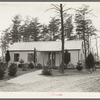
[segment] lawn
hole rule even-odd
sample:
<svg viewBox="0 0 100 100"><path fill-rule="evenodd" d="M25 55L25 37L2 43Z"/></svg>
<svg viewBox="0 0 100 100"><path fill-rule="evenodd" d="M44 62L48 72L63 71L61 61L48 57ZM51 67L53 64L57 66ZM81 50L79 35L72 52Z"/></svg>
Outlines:
<svg viewBox="0 0 100 100"><path fill-rule="evenodd" d="M36 71L38 69L28 69L25 71L22 70L22 68L17 68L17 71L16 76L12 77L8 75L8 68L6 71L3 81L7 81L8 80L16 77L30 72Z"/></svg>
<svg viewBox="0 0 100 100"><path fill-rule="evenodd" d="M10 78L5 76L4 80L1 80L0 83L0 91L11 92L99 92L100 90L100 69L99 69L91 74L89 73L85 70L83 70L80 72L75 69L69 70L65 70L65 73L63 74L58 72L58 70L52 69L52 71L53 75L51 76L46 76L41 74L41 70L36 71L35 69L30 70L26 71L22 71L21 69L18 69L17 77L18 76L23 74L26 75L28 75L24 73L26 73L33 72L31 77L27 78L26 82L27 81L30 80L34 80L30 83L24 84L8 83L7 82L8 78L9 80ZM21 79L20 82L22 81Z"/></svg>

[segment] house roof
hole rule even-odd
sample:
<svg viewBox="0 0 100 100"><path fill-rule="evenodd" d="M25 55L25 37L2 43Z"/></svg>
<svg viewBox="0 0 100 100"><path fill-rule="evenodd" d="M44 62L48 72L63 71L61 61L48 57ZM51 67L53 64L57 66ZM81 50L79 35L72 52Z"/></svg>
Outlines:
<svg viewBox="0 0 100 100"><path fill-rule="evenodd" d="M20 42L14 43L14 44L10 46L9 51L23 51L24 50L25 51L34 50L35 47L37 51L61 51L62 45L61 46L61 41L41 41L43 42L39 41L37 42ZM81 49L82 47L82 40L71 40L69 41L65 41L65 49L70 50Z"/></svg>

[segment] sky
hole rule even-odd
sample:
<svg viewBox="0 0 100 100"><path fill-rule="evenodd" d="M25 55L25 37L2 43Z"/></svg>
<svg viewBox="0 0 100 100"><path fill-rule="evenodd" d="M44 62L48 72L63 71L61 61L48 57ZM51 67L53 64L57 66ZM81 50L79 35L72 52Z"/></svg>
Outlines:
<svg viewBox="0 0 100 100"><path fill-rule="evenodd" d="M56 12L54 10L50 10L46 11L47 9L51 8L51 4L57 4L59 5L60 3L65 4L67 5L63 8L65 9L70 8L68 7L75 8L81 7L82 4L85 4L90 6L90 9L94 10L91 12L96 16L90 16L90 17L93 21L94 26L96 27L98 31L97 33L99 36L100 32L100 2L62 2L64 3L60 2L0 2L0 37L2 32L2 31L6 29L12 24L12 20L14 16L18 14L22 16L22 20L23 19L27 16L29 16L33 18L39 17L37 18L39 18L39 22L42 24L48 24L51 18L52 17L56 16ZM73 11L68 11L67 13L73 14ZM100 39L98 39L98 44L100 47L99 41L100 43Z"/></svg>

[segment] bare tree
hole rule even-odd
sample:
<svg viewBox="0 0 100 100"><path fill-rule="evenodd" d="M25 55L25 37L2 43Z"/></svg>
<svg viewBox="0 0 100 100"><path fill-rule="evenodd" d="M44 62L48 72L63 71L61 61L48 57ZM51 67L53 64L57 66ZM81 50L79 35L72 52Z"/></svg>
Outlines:
<svg viewBox="0 0 100 100"><path fill-rule="evenodd" d="M49 9L48 10L52 9L56 11L55 12L59 14L60 15L61 23L61 34L62 48L62 61L61 68L61 72L64 73L64 21L63 23L64 19L63 20L65 12L71 9L72 8L64 9L65 5L59 4L61 5L58 5L52 4L52 7Z"/></svg>
<svg viewBox="0 0 100 100"><path fill-rule="evenodd" d="M83 6L78 9L74 9L76 10L75 23L76 21L76 31L79 36L79 39L83 39L84 41L84 52L85 60L86 62L86 58L87 54L90 52L89 49L90 51L89 47L90 49L89 42L89 37L93 35L93 34L96 30L93 25L92 22L91 18L90 20L89 17L92 13L92 10L88 8L90 7L87 5L81 5Z"/></svg>

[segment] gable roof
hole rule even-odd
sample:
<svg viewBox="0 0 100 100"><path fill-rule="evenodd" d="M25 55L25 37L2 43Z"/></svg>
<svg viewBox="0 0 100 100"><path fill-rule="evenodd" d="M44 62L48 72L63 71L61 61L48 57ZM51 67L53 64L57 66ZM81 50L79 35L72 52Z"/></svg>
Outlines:
<svg viewBox="0 0 100 100"><path fill-rule="evenodd" d="M39 41L37 42L20 42L14 43L14 44L10 46L9 51L23 51L24 50L25 51L34 50L35 47L37 51L61 51L62 45L61 46L61 41ZM82 48L82 40L71 40L69 41L65 41L65 47L64 45L65 49L66 50L73 50L77 49L77 50Z"/></svg>

